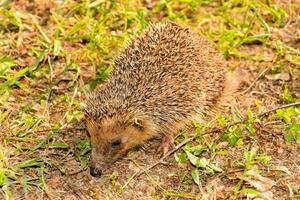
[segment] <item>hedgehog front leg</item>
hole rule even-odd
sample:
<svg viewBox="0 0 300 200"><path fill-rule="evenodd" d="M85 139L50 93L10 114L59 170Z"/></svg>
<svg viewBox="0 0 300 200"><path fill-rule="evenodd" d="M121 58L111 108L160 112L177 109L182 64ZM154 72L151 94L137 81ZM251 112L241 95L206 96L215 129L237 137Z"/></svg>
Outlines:
<svg viewBox="0 0 300 200"><path fill-rule="evenodd" d="M160 146L159 146L157 151L160 155L160 157L162 157L167 154L167 152L175 147L174 142L174 140L173 135L167 134L165 134L162 139Z"/></svg>
<svg viewBox="0 0 300 200"><path fill-rule="evenodd" d="M162 133L163 133L163 135L161 143L157 151L160 153L161 157L162 157L167 154L168 151L174 148L175 148L174 141L174 137L177 132L185 127L190 121L190 119L186 119L184 120L178 120L178 121L167 124L167 125Z"/></svg>

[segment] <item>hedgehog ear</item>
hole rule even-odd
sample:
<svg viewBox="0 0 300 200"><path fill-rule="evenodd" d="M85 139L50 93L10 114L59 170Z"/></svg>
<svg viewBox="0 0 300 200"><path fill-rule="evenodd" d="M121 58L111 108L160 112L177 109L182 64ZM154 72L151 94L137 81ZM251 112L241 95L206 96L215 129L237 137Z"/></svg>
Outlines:
<svg viewBox="0 0 300 200"><path fill-rule="evenodd" d="M144 123L142 119L134 118L134 121L133 126L140 131L143 131L144 129Z"/></svg>

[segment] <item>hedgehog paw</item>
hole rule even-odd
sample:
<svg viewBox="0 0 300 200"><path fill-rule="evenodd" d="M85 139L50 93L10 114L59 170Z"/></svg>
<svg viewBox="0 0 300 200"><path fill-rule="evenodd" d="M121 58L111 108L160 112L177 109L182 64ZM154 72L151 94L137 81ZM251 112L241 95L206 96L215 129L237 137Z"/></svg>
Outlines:
<svg viewBox="0 0 300 200"><path fill-rule="evenodd" d="M160 155L160 157L161 157L165 156L168 152L170 150L174 148L175 146L173 142L173 137L169 136L170 135L165 135L162 139L161 143L157 150L157 151Z"/></svg>

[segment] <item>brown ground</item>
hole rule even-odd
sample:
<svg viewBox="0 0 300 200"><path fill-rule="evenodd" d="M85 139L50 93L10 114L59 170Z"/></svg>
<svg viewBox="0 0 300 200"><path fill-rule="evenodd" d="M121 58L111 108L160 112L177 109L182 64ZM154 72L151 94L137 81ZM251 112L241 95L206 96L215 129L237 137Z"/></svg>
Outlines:
<svg viewBox="0 0 300 200"><path fill-rule="evenodd" d="M176 191L177 195L174 193L174 199L199 198L203 195L202 199L230 199L233 189L241 176L242 170L237 167L237 163L243 152L241 147L229 147L225 141L218 144L229 151L227 156L217 156L215 160L218 166L225 170L221 173L210 176L203 177L201 181L202 187L200 188L188 180L182 180L183 176L188 175L185 170L187 166L178 166L173 156L167 159L167 163L161 164L142 176L131 181L122 192L121 188L135 172L148 166L158 160L158 156L156 152L158 145L158 141L152 141L143 148L130 152L126 158L115 163L107 173L102 178L94 178L90 176L88 170L78 173L76 173L80 168L77 162L72 159L72 156L66 157L62 167L71 171L75 171L74 175L67 175L63 174L58 170L51 170L47 175L45 180L49 190L44 192L42 198L51 197L55 199L168 199L165 195L172 196L171 191ZM254 137L246 141L244 149L253 146L259 147L259 152L270 156L273 158L267 166L257 165L253 166L261 171L261 178L258 183L264 184L272 188L267 190L267 194L270 199L288 199L291 191L300 191L300 145L297 143L287 144L284 139L282 131L276 127L276 123L280 123L275 121L275 125L270 122L258 127L257 132ZM253 101L257 99L262 102L266 109L270 109L279 105L283 84L279 81L268 80L264 75L254 86L249 92L236 98L237 103L235 109L241 111L246 110L253 105ZM262 70L266 68L268 64L262 63L248 62L237 60L231 60L232 65L240 65L252 70L247 70L246 76L248 81L245 81L240 91L245 91ZM289 84L291 91L297 91L299 85L294 77L290 77ZM27 199L34 199L42 194L39 190L37 193L28 194ZM84 132L78 132L74 134L81 137L86 137ZM212 136L209 140L218 140L217 136ZM250 180L244 184L249 185L254 184ZM110 176L114 172L117 178ZM189 194L195 194L191 197Z"/></svg>

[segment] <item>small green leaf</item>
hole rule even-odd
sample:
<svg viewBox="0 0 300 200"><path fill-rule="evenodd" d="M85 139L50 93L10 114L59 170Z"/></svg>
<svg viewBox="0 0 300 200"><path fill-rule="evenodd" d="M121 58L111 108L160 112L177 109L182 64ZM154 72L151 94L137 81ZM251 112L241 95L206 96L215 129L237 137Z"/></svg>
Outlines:
<svg viewBox="0 0 300 200"><path fill-rule="evenodd" d="M205 146L201 145L196 145L198 146L189 147L191 146L186 146L185 145L184 150L194 154L194 155L198 155L207 150L207 148Z"/></svg>
<svg viewBox="0 0 300 200"><path fill-rule="evenodd" d="M216 119L218 123L222 126L223 126L227 125L229 120L227 116L217 116L217 118Z"/></svg>
<svg viewBox="0 0 300 200"><path fill-rule="evenodd" d="M26 67L24 68L23 68L17 72L14 76L15 79L19 79L24 76L26 75L29 70L29 69L30 68Z"/></svg>
<svg viewBox="0 0 300 200"><path fill-rule="evenodd" d="M206 168L209 164L209 160L205 158L200 158L202 159L198 159L198 161L196 165L198 167Z"/></svg>
<svg viewBox="0 0 300 200"><path fill-rule="evenodd" d="M21 168L36 167L37 167L41 166L41 162L44 160L42 158L38 157L39 158L35 158L24 161L14 166L14 167Z"/></svg>
<svg viewBox="0 0 300 200"><path fill-rule="evenodd" d="M241 40L239 44L241 45L242 44L257 42L257 41L263 43L269 38L270 38L271 34L259 34L261 35L257 35L249 36Z"/></svg>
<svg viewBox="0 0 300 200"><path fill-rule="evenodd" d="M0 169L0 187L2 187L5 183L6 180L5 171L4 169Z"/></svg>
<svg viewBox="0 0 300 200"><path fill-rule="evenodd" d="M292 103L296 101L297 99L290 95L288 88L288 87L286 84L284 87L284 93L282 97L283 100L288 103Z"/></svg>
<svg viewBox="0 0 300 200"><path fill-rule="evenodd" d="M7 72L12 68L10 67L14 67L16 65L10 57L2 56L0 56L0 76L5 76Z"/></svg>
<svg viewBox="0 0 300 200"><path fill-rule="evenodd" d="M231 146L233 146L237 144L242 135L241 131L239 130L237 126L233 126L231 127L221 136L221 140L227 140Z"/></svg>
<svg viewBox="0 0 300 200"><path fill-rule="evenodd" d="M287 131L293 134L297 137L300 137L300 123L296 121L294 121L291 125L286 128L286 132Z"/></svg>
<svg viewBox="0 0 300 200"><path fill-rule="evenodd" d="M116 179L119 177L119 173L118 172L114 172L110 175L109 179L112 181L118 180Z"/></svg>
<svg viewBox="0 0 300 200"><path fill-rule="evenodd" d="M197 121L193 121L192 123L194 127L200 129L204 128L204 125L201 123Z"/></svg>
<svg viewBox="0 0 300 200"><path fill-rule="evenodd" d="M54 56L58 56L61 50L61 41L59 40L55 40L54 43L53 52Z"/></svg>
<svg viewBox="0 0 300 200"><path fill-rule="evenodd" d="M298 121L293 121L293 123L289 125L285 128L285 140L288 142L296 141L296 140L300 139L300 123L296 122Z"/></svg>
<svg viewBox="0 0 300 200"><path fill-rule="evenodd" d="M49 148L55 148L58 149L56 148L62 149L69 148L69 145L64 142L60 141L52 143L49 145Z"/></svg>
<svg viewBox="0 0 300 200"><path fill-rule="evenodd" d="M178 157L176 153L175 156L175 158L177 162L181 162L179 163L185 164L187 160L186 154L184 153L179 153Z"/></svg>
<svg viewBox="0 0 300 200"><path fill-rule="evenodd" d="M193 171L192 169L190 173L192 177L194 182L198 185L200 184L200 181L199 172L197 168L194 168Z"/></svg>
<svg viewBox="0 0 300 200"><path fill-rule="evenodd" d="M84 118L84 116L83 112L82 112L75 110L74 112L70 113L68 113L66 117L69 124L70 123L80 121Z"/></svg>
<svg viewBox="0 0 300 200"><path fill-rule="evenodd" d="M187 156L191 163L196 166L199 160L200 159L191 153L187 151L186 152Z"/></svg>
<svg viewBox="0 0 300 200"><path fill-rule="evenodd" d="M255 189L249 188L245 188L241 190L242 193L247 194L251 194L258 195L259 194Z"/></svg>
<svg viewBox="0 0 300 200"><path fill-rule="evenodd" d="M285 139L288 143L289 142L295 141L294 135L290 133L289 133L285 135Z"/></svg>
<svg viewBox="0 0 300 200"><path fill-rule="evenodd" d="M253 121L254 115L252 111L250 110L248 110L247 114L248 120L249 122Z"/></svg>
<svg viewBox="0 0 300 200"><path fill-rule="evenodd" d="M246 129L248 130L250 134L254 134L256 130L256 129L251 126L251 124L247 124L249 125L246 125Z"/></svg>
<svg viewBox="0 0 300 200"><path fill-rule="evenodd" d="M30 68L31 73L32 72L36 70L41 62L44 60L46 53L47 52L40 52L38 56L38 57L34 63Z"/></svg>
<svg viewBox="0 0 300 200"><path fill-rule="evenodd" d="M250 151L246 151L247 153L245 155L246 160L252 161L252 159L253 161L256 156L257 150L257 148L253 147L253 149L252 147Z"/></svg>
<svg viewBox="0 0 300 200"><path fill-rule="evenodd" d="M75 160L81 163L81 165L83 168L87 168L89 161L89 156L88 152L90 152L91 148L90 144L88 140L81 140L80 138L76 138L75 141L76 142L73 154L75 155Z"/></svg>
<svg viewBox="0 0 300 200"><path fill-rule="evenodd" d="M292 121L292 117L298 115L300 113L298 109L299 108L293 107L289 107L291 108L281 109L277 110L276 113L276 117L279 119L284 120L285 123L290 124Z"/></svg>
<svg viewBox="0 0 300 200"><path fill-rule="evenodd" d="M258 156L257 155L256 160L260 161L265 164L267 164L271 159L271 157L266 155L260 155L262 156Z"/></svg>
<svg viewBox="0 0 300 200"><path fill-rule="evenodd" d="M215 171L216 172L222 172L223 170L219 167L211 163L210 162L209 167Z"/></svg>

